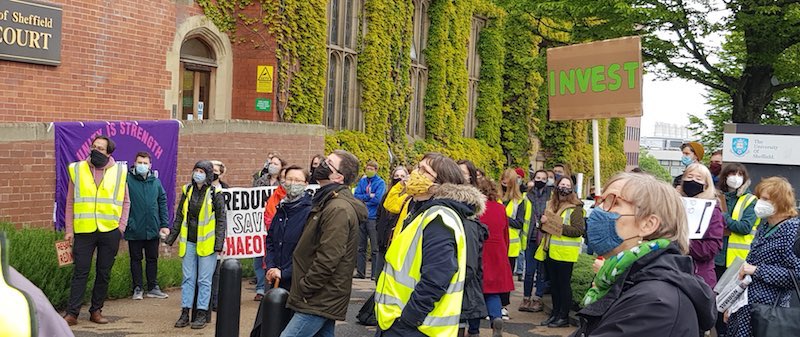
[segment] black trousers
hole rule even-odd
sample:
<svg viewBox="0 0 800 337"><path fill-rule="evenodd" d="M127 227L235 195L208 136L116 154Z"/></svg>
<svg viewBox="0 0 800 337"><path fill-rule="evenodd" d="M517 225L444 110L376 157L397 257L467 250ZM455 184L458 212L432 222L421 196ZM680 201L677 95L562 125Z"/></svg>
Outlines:
<svg viewBox="0 0 800 337"><path fill-rule="evenodd" d="M500 295L502 308L507 306L510 305L510 292L508 293L501 293ZM514 268L516 264L517 257L509 257L509 261L511 268L512 273L512 277L514 276L513 273Z"/></svg>
<svg viewBox="0 0 800 337"><path fill-rule="evenodd" d="M569 312L572 306L572 296L571 279L574 263L554 260L548 257L545 262L545 267L550 278L552 300L553 304L553 310L551 315L559 319L568 318Z"/></svg>
<svg viewBox="0 0 800 337"><path fill-rule="evenodd" d="M715 326L716 332L718 337L727 337L727 323L724 322L724 314L719 312ZM726 266L721 266L715 265L715 273L718 280L719 280L726 270Z"/></svg>
<svg viewBox="0 0 800 337"><path fill-rule="evenodd" d="M159 238L149 240L136 240L128 241L130 256L130 267L132 278L132 285L135 290L136 286L145 291L151 291L157 284L157 265L159 250ZM143 288L142 261L145 256L145 268L147 280L147 287Z"/></svg>
<svg viewBox="0 0 800 337"><path fill-rule="evenodd" d="M91 301L90 312L101 310L107 295L110 274L118 251L121 234L119 229L104 233L99 231L83 234L75 234L73 248L74 267L67 313L78 316L80 311L94 252L97 251L96 272Z"/></svg>

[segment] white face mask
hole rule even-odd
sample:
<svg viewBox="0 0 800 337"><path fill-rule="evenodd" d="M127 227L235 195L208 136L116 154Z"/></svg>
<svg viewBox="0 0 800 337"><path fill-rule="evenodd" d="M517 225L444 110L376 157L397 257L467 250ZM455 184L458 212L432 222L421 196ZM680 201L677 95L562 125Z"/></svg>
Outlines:
<svg viewBox="0 0 800 337"><path fill-rule="evenodd" d="M743 177L738 175L731 175L727 177L726 182L727 186L732 189L737 189L742 186L743 182Z"/></svg>
<svg viewBox="0 0 800 337"><path fill-rule="evenodd" d="M768 201L762 200L758 200L755 205L754 209L755 213L758 218L766 218L771 216L775 214L775 210L773 205Z"/></svg>

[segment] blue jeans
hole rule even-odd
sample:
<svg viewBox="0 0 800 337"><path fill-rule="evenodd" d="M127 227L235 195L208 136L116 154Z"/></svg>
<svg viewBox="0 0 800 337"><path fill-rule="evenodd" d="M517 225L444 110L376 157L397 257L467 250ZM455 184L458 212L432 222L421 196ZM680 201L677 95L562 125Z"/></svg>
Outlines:
<svg viewBox="0 0 800 337"><path fill-rule="evenodd" d="M518 275L523 275L523 274L526 269L527 262L525 259L525 251L521 251L516 261L516 269L515 274Z"/></svg>
<svg viewBox="0 0 800 337"><path fill-rule="evenodd" d="M208 256L198 256L196 252L196 243L187 242L185 254L182 261L182 268L183 276L181 294L181 304L182 308L192 308L194 299L195 287L198 287L197 309L202 310L208 310L210 301L212 280L215 269L218 254L214 253Z"/></svg>
<svg viewBox="0 0 800 337"><path fill-rule="evenodd" d="M256 293L261 295L265 294L265 275L266 271L263 267L263 261L264 257L262 256L253 258L253 265L257 282L256 285Z"/></svg>
<svg viewBox="0 0 800 337"><path fill-rule="evenodd" d="M544 294L544 289L546 286L544 280L544 273L543 262L534 259L535 252L538 247L530 245L529 244L525 252L525 258L527 267L525 271L523 293L524 297L529 297L531 296L534 284L534 274L535 276L535 281L536 291L535 296L540 299Z"/></svg>
<svg viewBox="0 0 800 337"><path fill-rule="evenodd" d="M279 337L334 337L334 333L335 321L324 317L296 312L289 322L288 324Z"/></svg>
<svg viewBox="0 0 800 337"><path fill-rule="evenodd" d="M484 299L488 310L490 321L502 317L502 309L500 295L498 294L484 294ZM479 331L481 319L477 318L478 319L470 319L468 322L469 326L468 329L468 333L473 334L477 334Z"/></svg>

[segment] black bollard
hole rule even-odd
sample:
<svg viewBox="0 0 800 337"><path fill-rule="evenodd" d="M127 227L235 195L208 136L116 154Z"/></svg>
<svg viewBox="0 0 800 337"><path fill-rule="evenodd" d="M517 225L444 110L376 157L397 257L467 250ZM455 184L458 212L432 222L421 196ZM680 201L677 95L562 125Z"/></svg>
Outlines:
<svg viewBox="0 0 800 337"><path fill-rule="evenodd" d="M220 269L220 277L216 331L215 336L220 337L235 336L239 336L242 270L240 262L235 259L225 259L222 263Z"/></svg>
<svg viewBox="0 0 800 337"><path fill-rule="evenodd" d="M273 289L266 292L261 302L259 311L261 315L261 337L279 337L282 332L288 324L292 316L291 310L285 307L289 296L289 291L279 287L280 279L276 279Z"/></svg>

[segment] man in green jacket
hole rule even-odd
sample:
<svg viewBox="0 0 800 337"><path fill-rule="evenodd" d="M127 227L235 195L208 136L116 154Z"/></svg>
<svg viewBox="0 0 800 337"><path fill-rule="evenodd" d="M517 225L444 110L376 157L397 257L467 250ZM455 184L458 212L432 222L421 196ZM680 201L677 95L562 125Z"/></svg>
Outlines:
<svg viewBox="0 0 800 337"><path fill-rule="evenodd" d="M151 171L151 155L147 152L138 152L136 158L135 163L128 173L127 183L131 202L130 215L124 237L128 242L130 254L130 267L134 292L133 300L142 300L144 295L142 271L142 259L144 254L146 260L147 288L147 297L164 299L169 296L162 292L157 284L157 262L159 250L159 236L163 239L169 233L167 204L165 191L160 181Z"/></svg>

